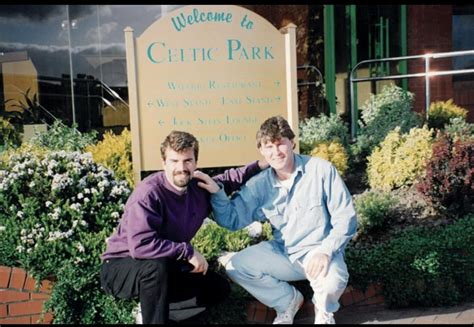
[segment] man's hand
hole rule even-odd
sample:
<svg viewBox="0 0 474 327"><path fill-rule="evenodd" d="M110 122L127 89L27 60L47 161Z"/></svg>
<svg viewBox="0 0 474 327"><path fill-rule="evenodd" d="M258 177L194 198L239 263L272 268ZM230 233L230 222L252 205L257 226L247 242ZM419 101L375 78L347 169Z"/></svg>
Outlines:
<svg viewBox="0 0 474 327"><path fill-rule="evenodd" d="M320 276L325 277L328 271L329 262L329 258L326 254L320 253L315 253L310 259L306 265L305 270L306 274L313 279L315 279L319 277Z"/></svg>
<svg viewBox="0 0 474 327"><path fill-rule="evenodd" d="M208 175L200 171L196 170L194 173L193 177L197 178L198 179L202 181L197 183L201 188L205 189L211 193L217 193L220 189L219 185Z"/></svg>
<svg viewBox="0 0 474 327"><path fill-rule="evenodd" d="M195 249L194 248L194 253L191 259L187 261L195 267L194 269L189 272L193 273L201 273L202 271L203 275L205 275L207 271L208 267L208 263L206 259Z"/></svg>

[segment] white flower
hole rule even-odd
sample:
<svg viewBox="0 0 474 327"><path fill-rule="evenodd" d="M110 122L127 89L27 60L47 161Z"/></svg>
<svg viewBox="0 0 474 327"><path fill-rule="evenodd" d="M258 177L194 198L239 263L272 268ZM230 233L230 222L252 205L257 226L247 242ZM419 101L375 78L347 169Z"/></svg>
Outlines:
<svg viewBox="0 0 474 327"><path fill-rule="evenodd" d="M79 257L76 257L74 263L79 264L77 263L83 262L83 259Z"/></svg>
<svg viewBox="0 0 474 327"><path fill-rule="evenodd" d="M79 193L77 196L78 199L82 199L84 197L82 193Z"/></svg>
<svg viewBox="0 0 474 327"><path fill-rule="evenodd" d="M79 212L80 212L81 204L79 203L74 203L70 205L70 207L71 209L76 211Z"/></svg>
<svg viewBox="0 0 474 327"><path fill-rule="evenodd" d="M36 186L34 185L36 185L34 181L32 181L29 183L29 187L32 188Z"/></svg>
<svg viewBox="0 0 474 327"><path fill-rule="evenodd" d="M6 229L6 227L4 226L0 226L0 232L3 231L7 230Z"/></svg>
<svg viewBox="0 0 474 327"><path fill-rule="evenodd" d="M79 242L76 246L76 248L77 248L80 253L81 251L81 253L85 251L85 250L84 246L80 243Z"/></svg>
<svg viewBox="0 0 474 327"><path fill-rule="evenodd" d="M45 205L47 206L45 207L49 207L53 204L52 203L51 201L46 201Z"/></svg>
<svg viewBox="0 0 474 327"><path fill-rule="evenodd" d="M83 201L85 202L83 203L87 203L90 202L90 199L86 197L85 197Z"/></svg>
<svg viewBox="0 0 474 327"><path fill-rule="evenodd" d="M18 211L17 213L17 217L22 218L23 218L23 212L22 211Z"/></svg>
<svg viewBox="0 0 474 327"><path fill-rule="evenodd" d="M120 216L118 212L112 212L111 217L114 218L119 218Z"/></svg>

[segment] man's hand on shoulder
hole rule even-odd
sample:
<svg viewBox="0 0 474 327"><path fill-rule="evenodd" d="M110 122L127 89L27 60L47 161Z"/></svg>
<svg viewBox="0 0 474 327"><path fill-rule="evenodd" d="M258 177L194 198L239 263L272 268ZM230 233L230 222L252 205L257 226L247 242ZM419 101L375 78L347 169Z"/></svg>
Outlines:
<svg viewBox="0 0 474 327"><path fill-rule="evenodd" d="M189 272L193 273L201 273L201 272L205 275L207 271L208 267L208 263L206 259L195 249L194 248L194 253L191 259L187 261L195 267L194 269Z"/></svg>
<svg viewBox="0 0 474 327"><path fill-rule="evenodd" d="M205 189L211 193L217 193L220 189L219 185L208 175L200 171L196 170L194 173L193 177L198 179L202 181L197 183L199 187Z"/></svg>

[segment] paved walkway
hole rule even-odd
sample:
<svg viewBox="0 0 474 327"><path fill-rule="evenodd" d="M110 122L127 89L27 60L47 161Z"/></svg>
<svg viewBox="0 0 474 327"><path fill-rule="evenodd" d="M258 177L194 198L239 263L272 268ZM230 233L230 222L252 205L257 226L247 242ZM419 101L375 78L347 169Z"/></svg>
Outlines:
<svg viewBox="0 0 474 327"><path fill-rule="evenodd" d="M335 314L335 319L337 324L465 324L474 325L474 302L468 302L456 306L448 307L420 308L396 309L373 309L370 311L364 311L360 309L353 310L349 308L343 309ZM301 324L313 324L314 320L311 316L304 319L296 319L294 323Z"/></svg>

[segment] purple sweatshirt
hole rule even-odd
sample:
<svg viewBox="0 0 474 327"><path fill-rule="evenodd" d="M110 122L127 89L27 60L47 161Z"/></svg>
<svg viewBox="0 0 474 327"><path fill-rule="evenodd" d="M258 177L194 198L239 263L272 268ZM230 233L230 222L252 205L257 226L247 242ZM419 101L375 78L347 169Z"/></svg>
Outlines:
<svg viewBox="0 0 474 327"><path fill-rule="evenodd" d="M101 255L102 260L130 256L136 259L150 259L162 257L169 257L177 260L182 259L188 260L193 256L194 252L190 242L202 224L204 219L209 216L212 208L210 204L210 195L208 191L198 186L196 179L192 179L183 193L175 189L166 178L164 171L160 171L145 178L136 188L130 196L125 206L124 212L117 228L107 242L106 251ZM214 180L222 183L227 194L231 193L236 190L251 177L261 171L256 161L248 165L235 169L226 170L223 174L216 176Z"/></svg>

